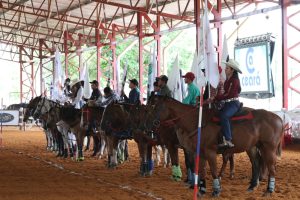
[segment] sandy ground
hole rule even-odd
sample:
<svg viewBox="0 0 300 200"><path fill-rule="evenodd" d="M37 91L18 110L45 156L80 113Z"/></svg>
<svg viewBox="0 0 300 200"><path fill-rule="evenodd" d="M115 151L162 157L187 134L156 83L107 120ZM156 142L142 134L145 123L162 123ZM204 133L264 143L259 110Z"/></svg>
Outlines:
<svg viewBox="0 0 300 200"><path fill-rule="evenodd" d="M3 147L0 148L0 200L37 200L41 199L46 200L65 200L70 199L74 200L119 199L192 199L193 191L187 188L184 182L175 182L170 179L171 172L171 168L156 167L152 177L140 177L138 173L139 161L137 147L133 141L129 143L130 161L121 165L115 170L110 170L105 167L106 160L96 160L90 156L92 152L86 153L85 161L81 162L75 162L69 159L56 158L54 153L50 152L45 149L45 138L43 132L39 131L28 131L24 132L16 130L4 130L2 135L3 141ZM300 145L290 145L283 152L282 159L278 161L276 181L276 191L271 197L271 199L300 199ZM233 180L228 179L228 170L222 181L222 192L219 199L245 199L250 200L263 199L262 194L266 187L266 182L261 182L260 186L252 193L246 192L250 176L250 164L246 154L240 154L235 156L236 170L236 174ZM211 178L208 179L208 193L203 199L210 199L211 187ZM181 165L184 172L183 157L182 152L180 152Z"/></svg>

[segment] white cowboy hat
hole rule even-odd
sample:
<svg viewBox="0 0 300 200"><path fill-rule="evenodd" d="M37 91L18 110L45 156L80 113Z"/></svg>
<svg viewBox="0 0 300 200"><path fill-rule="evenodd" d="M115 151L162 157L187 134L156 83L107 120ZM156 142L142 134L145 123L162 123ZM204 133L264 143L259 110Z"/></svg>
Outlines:
<svg viewBox="0 0 300 200"><path fill-rule="evenodd" d="M232 59L229 59L228 62L223 62L225 61L221 62L229 66L238 72L242 74L242 72L239 68L239 63L236 61Z"/></svg>
<svg viewBox="0 0 300 200"><path fill-rule="evenodd" d="M77 83L81 81L79 79L75 79L75 81L74 79L70 85L71 88Z"/></svg>

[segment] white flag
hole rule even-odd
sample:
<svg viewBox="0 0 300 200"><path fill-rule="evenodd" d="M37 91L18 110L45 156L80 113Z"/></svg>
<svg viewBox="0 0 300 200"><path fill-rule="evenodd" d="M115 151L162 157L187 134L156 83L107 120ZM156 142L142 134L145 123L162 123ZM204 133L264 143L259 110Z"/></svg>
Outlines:
<svg viewBox="0 0 300 200"><path fill-rule="evenodd" d="M205 68L205 75L207 78L210 84L215 88L217 88L219 81L219 73L217 61L217 55L214 48L212 40L212 36L209 24L209 20L208 15L206 10L202 18L202 24L201 28L202 32L200 40L200 50L199 48L200 53L199 58L200 56L200 66Z"/></svg>
<svg viewBox="0 0 300 200"><path fill-rule="evenodd" d="M83 81L84 79L83 95L84 98L89 99L90 97L92 92L91 91L91 87L89 83L90 82L89 79L89 74L88 69L86 63L84 63L84 76Z"/></svg>
<svg viewBox="0 0 300 200"><path fill-rule="evenodd" d="M203 71L202 73L201 68L199 64L199 58L200 60L199 56L198 56L196 51L195 50L193 61L191 68L191 70L189 70L195 74L195 78L194 82L199 89L202 87L204 87L206 83L206 78L204 76Z"/></svg>
<svg viewBox="0 0 300 200"><path fill-rule="evenodd" d="M221 78L224 80L226 80L225 70L226 64L222 63L225 62L226 62L229 55L228 51L228 47L227 42L226 34L224 34L223 43L223 47L221 61L221 67L222 71L221 74Z"/></svg>
<svg viewBox="0 0 300 200"><path fill-rule="evenodd" d="M118 95L122 94L121 93L121 84L122 84L120 80L120 72L121 74L120 69L120 59L117 59L116 62L116 86L115 90Z"/></svg>
<svg viewBox="0 0 300 200"><path fill-rule="evenodd" d="M58 49L59 48L56 48L55 57L54 74L53 89L51 99L55 101L60 99L61 95L62 96L63 91L63 86L65 78L65 74L64 71L61 66L61 62L60 57L61 55Z"/></svg>
<svg viewBox="0 0 300 200"><path fill-rule="evenodd" d="M157 67L156 50L156 45L154 44L151 57L150 60L151 58L151 64L149 65L148 74L148 89L147 87L148 91L148 95L149 97L151 93L154 89L154 86L153 85L155 81L155 79L157 76Z"/></svg>
<svg viewBox="0 0 300 200"><path fill-rule="evenodd" d="M169 79L167 84L172 93L173 98L174 98L179 101L182 102L182 87L181 89L182 84L182 80L183 80L180 75L179 63L178 58L178 54L173 65L170 72L168 77Z"/></svg>

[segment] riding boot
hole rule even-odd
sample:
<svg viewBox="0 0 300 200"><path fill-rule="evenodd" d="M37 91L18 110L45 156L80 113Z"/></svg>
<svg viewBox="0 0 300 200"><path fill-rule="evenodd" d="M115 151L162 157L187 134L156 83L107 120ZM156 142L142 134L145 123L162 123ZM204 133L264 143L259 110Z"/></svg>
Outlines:
<svg viewBox="0 0 300 200"><path fill-rule="evenodd" d="M70 146L69 151L70 157L73 158L74 154L72 146L71 148Z"/></svg>
<svg viewBox="0 0 300 200"><path fill-rule="evenodd" d="M64 156L62 157L67 158L68 156L68 149L64 149Z"/></svg>

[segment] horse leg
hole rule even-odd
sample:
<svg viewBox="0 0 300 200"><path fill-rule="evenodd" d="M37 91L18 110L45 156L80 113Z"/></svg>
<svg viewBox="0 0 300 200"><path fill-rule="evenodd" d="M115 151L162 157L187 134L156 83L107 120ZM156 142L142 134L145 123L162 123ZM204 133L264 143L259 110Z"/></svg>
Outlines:
<svg viewBox="0 0 300 200"><path fill-rule="evenodd" d="M100 152L99 159L101 159L103 157L105 148L106 146L106 144L104 136L100 135L99 142L100 140Z"/></svg>
<svg viewBox="0 0 300 200"><path fill-rule="evenodd" d="M267 189L264 195L264 196L268 196L272 193L274 192L275 188L275 174L276 156L276 148L278 147L273 148L269 146L263 146L263 148L261 152L262 153L262 157L268 168L269 172L268 182Z"/></svg>
<svg viewBox="0 0 300 200"><path fill-rule="evenodd" d="M203 157L201 153L199 163L199 193L198 191L199 196L203 196L206 192L206 161L204 157L204 155Z"/></svg>
<svg viewBox="0 0 300 200"><path fill-rule="evenodd" d="M154 145L155 153L155 160L156 166L159 166L161 161L161 159L160 155L162 150L160 145L156 145L155 147Z"/></svg>
<svg viewBox="0 0 300 200"><path fill-rule="evenodd" d="M165 145L162 145L162 148L164 160L164 166L163 164L164 168L168 167L169 161L168 163L169 159L169 155L168 150Z"/></svg>
<svg viewBox="0 0 300 200"><path fill-rule="evenodd" d="M152 159L152 145L146 143L146 154L147 170L147 175L151 176L153 172L154 164L154 163Z"/></svg>
<svg viewBox="0 0 300 200"><path fill-rule="evenodd" d="M223 161L221 169L219 173L219 176L221 179L224 175L228 160L229 159L226 155L226 154L223 153L222 155L222 159Z"/></svg>
<svg viewBox="0 0 300 200"><path fill-rule="evenodd" d="M113 138L113 147L111 160L111 164L110 168L116 168L116 167L118 163L117 155L119 140L115 138Z"/></svg>
<svg viewBox="0 0 300 200"><path fill-rule="evenodd" d="M220 195L221 189L220 181L217 174L217 167L216 152L212 150L207 150L206 154L208 159L208 161L210 168L211 173L213 180L213 191L212 196L217 197Z"/></svg>
<svg viewBox="0 0 300 200"><path fill-rule="evenodd" d="M94 145L93 150L93 154L92 155L93 157L97 155L97 153L99 150L99 144L100 142L98 137L97 136L93 136L93 144L94 142L93 147ZM90 137L89 135L88 137ZM87 147L88 149L88 146Z"/></svg>
<svg viewBox="0 0 300 200"><path fill-rule="evenodd" d="M172 168L172 178L176 181L180 181L182 177L182 173L179 163L178 153L178 149L175 145L169 144L168 143L167 148L168 148L171 160Z"/></svg>
<svg viewBox="0 0 300 200"><path fill-rule="evenodd" d="M122 140L118 142L117 149L117 155L118 163L120 164L124 162L125 160L125 152L124 154L125 146L125 140Z"/></svg>
<svg viewBox="0 0 300 200"><path fill-rule="evenodd" d="M234 177L235 170L234 163L234 154L233 154L229 157L230 165L230 179L233 179Z"/></svg>
<svg viewBox="0 0 300 200"><path fill-rule="evenodd" d="M248 191L251 192L259 185L259 179L260 161L260 155L257 148L256 147L252 147L251 149L247 151L248 156L252 165L252 177L250 182L250 186L248 187Z"/></svg>

